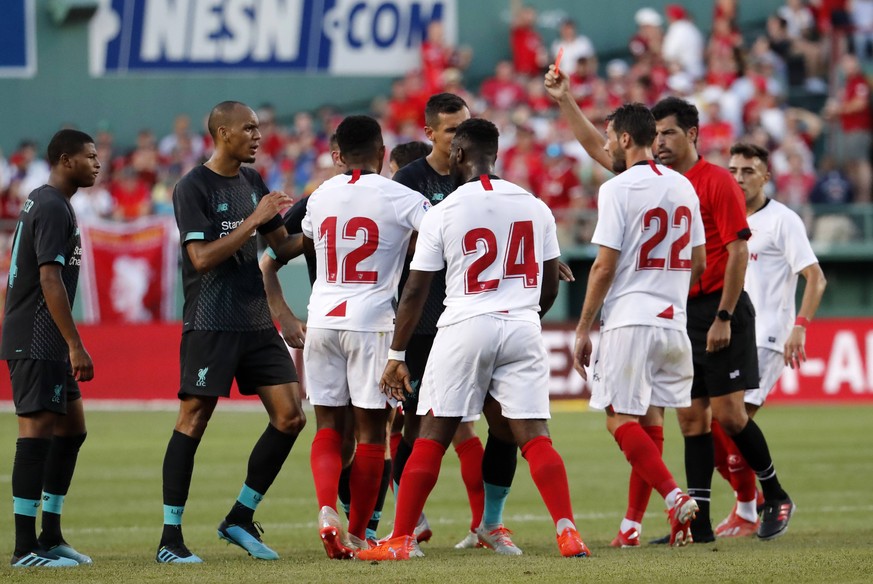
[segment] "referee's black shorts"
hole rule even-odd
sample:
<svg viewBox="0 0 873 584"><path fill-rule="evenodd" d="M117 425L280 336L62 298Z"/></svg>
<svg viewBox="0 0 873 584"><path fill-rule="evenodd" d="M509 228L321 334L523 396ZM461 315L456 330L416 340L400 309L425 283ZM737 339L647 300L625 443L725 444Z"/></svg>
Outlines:
<svg viewBox="0 0 873 584"><path fill-rule="evenodd" d="M694 374L691 395L692 399L706 397L717 397L740 391L757 388L759 384L759 376L755 329L755 312L751 300L745 291L742 292L734 311L731 323L731 339L727 348L713 353L706 352L706 342L707 334L716 317L721 297L721 291L707 295L689 298L687 309L687 329L692 347Z"/></svg>
<svg viewBox="0 0 873 584"><path fill-rule="evenodd" d="M240 393L244 395L253 395L258 388L285 384L298 381L297 372L287 346L275 328L271 327L260 331L240 332L214 331L187 331L183 333L180 350L181 378L179 397L190 395L229 397L233 380L236 379Z"/></svg>

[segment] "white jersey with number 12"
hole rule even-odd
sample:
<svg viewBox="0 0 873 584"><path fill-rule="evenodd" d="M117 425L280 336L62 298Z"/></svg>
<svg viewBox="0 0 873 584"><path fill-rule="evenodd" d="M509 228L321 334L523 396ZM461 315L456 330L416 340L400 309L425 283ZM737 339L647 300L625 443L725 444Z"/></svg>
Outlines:
<svg viewBox="0 0 873 584"><path fill-rule="evenodd" d="M314 241L317 264L317 275L309 302L307 325L312 327L356 331L390 332L394 330L395 296L411 233L418 228L430 204L422 195L398 183L377 174L354 171L326 180L310 197L302 224L303 233Z"/></svg>

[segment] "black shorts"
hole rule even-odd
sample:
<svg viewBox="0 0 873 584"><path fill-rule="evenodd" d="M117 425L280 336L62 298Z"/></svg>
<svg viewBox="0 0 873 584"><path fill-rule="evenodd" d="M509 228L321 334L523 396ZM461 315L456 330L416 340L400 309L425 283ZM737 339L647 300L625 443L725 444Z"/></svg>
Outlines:
<svg viewBox="0 0 873 584"><path fill-rule="evenodd" d="M180 398L185 395L229 397L232 381L236 379L240 393L244 395L253 395L257 388L285 384L298 381L297 372L287 347L275 327L263 330L247 332L205 331L188 331L183 333L180 352L181 370Z"/></svg>
<svg viewBox="0 0 873 584"><path fill-rule="evenodd" d="M8 361L15 411L18 416L43 411L49 411L60 414L66 414L67 403L81 398L81 394L77 381L74 379L69 362L31 359L17 359Z"/></svg>
<svg viewBox="0 0 873 584"><path fill-rule="evenodd" d="M759 384L759 376L755 328L755 311L749 296L743 290L736 306L731 323L731 339L727 348L714 353L706 353L706 340L707 334L716 316L721 297L721 292L689 299L687 309L687 328L692 347L694 376L691 393L691 398L716 397L740 391L757 388Z"/></svg>
<svg viewBox="0 0 873 584"><path fill-rule="evenodd" d="M411 338L406 350L406 364L410 374L410 378L413 389L413 393L408 395L406 400L403 403L403 411L415 414L417 410L418 401L421 381L423 377L426 365L435 339L435 335L428 335L414 334Z"/></svg>

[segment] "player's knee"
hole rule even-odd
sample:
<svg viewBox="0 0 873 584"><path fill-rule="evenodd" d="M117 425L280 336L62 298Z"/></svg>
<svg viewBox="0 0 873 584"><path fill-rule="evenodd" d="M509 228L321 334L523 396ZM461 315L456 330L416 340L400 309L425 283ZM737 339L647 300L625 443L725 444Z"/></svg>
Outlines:
<svg viewBox="0 0 873 584"><path fill-rule="evenodd" d="M270 422L281 432L293 435L297 435L304 429L306 422L306 418L303 411L297 411L293 412L289 411L289 412L278 415Z"/></svg>

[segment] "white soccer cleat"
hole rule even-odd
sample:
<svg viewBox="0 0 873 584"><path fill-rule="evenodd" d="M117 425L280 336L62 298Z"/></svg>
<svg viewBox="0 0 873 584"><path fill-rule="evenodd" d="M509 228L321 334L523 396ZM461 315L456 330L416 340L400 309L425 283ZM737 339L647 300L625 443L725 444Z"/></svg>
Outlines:
<svg viewBox="0 0 873 584"><path fill-rule="evenodd" d="M499 524L493 530L483 526L478 527L476 531L479 542L486 547L493 550L498 554L515 556L522 555L522 550L515 545L510 537L512 533L509 529L505 528L503 524Z"/></svg>

